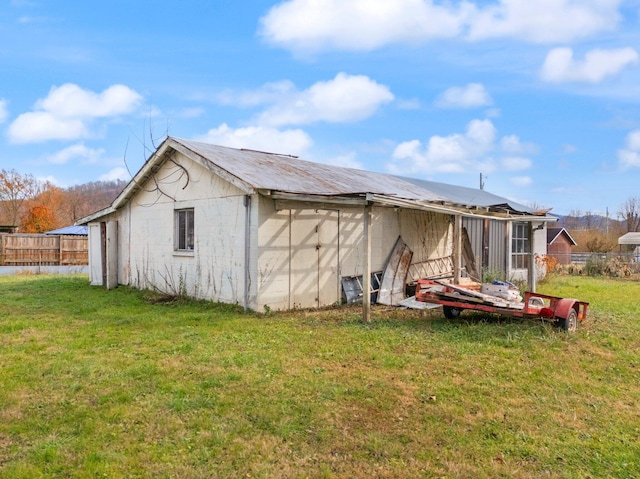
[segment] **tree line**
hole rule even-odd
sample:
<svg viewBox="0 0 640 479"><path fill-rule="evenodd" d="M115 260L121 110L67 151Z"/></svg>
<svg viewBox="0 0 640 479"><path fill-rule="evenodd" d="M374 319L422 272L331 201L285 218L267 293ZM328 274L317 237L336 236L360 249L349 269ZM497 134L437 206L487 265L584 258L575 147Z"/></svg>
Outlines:
<svg viewBox="0 0 640 479"><path fill-rule="evenodd" d="M9 170L1 169L0 174L0 225L14 227L21 233L42 233L66 226L73 225L76 220L108 206L123 189L127 182L121 180L109 181L96 181L65 188L58 187L47 181L41 181L29 174L21 174L14 169Z"/></svg>
<svg viewBox="0 0 640 479"><path fill-rule="evenodd" d="M566 216L560 217L558 225L564 227L573 237L577 244L573 249L574 252L587 252L602 253L617 252L619 248L618 243L618 238L628 232L640 232L640 197L630 197L620 205L616 214L616 218L611 218L608 209L606 215L596 214L590 211L573 210Z"/></svg>

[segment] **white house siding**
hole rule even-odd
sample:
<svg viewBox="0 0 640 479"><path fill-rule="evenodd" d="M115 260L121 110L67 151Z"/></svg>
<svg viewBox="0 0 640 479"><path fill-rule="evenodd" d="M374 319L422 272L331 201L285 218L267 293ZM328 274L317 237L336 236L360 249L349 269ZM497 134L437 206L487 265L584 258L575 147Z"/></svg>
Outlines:
<svg viewBox="0 0 640 479"><path fill-rule="evenodd" d="M91 223L88 228L88 252L90 260L89 274L90 284L93 285L103 285L102 247L101 234L101 228L100 223Z"/></svg>
<svg viewBox="0 0 640 479"><path fill-rule="evenodd" d="M257 308L286 309L325 306L341 301L341 276L362 275L364 262L363 229L364 208L344 207L337 209L298 207L293 202L289 204L291 208L276 211L274 202L267 197L260 197L259 243ZM404 240L414 252L414 262L451 255L452 249L450 216L415 210L385 208L373 208L371 262L372 271L382 271L398 236Z"/></svg>
<svg viewBox="0 0 640 479"><path fill-rule="evenodd" d="M245 196L242 191L182 155L173 156L185 170L168 161L154 176L154 180L148 182L118 215L120 230L120 257L121 282L140 288L150 288L173 294L184 293L193 297L225 302L243 304L244 300L245 240ZM174 213L176 209L194 208L194 252L174 252Z"/></svg>

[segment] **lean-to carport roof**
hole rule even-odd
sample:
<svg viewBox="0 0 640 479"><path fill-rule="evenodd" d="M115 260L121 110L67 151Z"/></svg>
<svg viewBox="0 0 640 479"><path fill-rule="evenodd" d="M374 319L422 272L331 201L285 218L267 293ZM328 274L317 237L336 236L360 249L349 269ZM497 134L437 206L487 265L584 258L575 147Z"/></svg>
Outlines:
<svg viewBox="0 0 640 479"><path fill-rule="evenodd" d="M534 216L544 222L552 218L539 216L526 207L485 191L367 171L304 161L292 156L219 146L183 139L168 137L109 207L77 222L83 224L108 214L123 206L162 165L169 158L177 151L193 159L238 187L247 194L255 193L270 194L276 199L288 199L305 200L321 198L327 203L345 201L356 198L384 205L433 210L451 214L488 215L499 214L503 217L524 216Z"/></svg>
<svg viewBox="0 0 640 479"><path fill-rule="evenodd" d="M468 207L493 208L507 211L510 210L517 212L533 214L534 209L491 193L484 190L442 183L412 178L403 178L404 181L410 182L436 194L445 197L449 202Z"/></svg>

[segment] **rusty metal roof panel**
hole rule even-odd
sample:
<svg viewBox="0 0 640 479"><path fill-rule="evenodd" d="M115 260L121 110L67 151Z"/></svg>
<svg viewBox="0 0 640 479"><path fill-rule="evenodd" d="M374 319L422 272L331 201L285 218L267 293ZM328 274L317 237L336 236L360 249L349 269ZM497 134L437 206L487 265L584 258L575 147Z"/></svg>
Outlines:
<svg viewBox="0 0 640 479"><path fill-rule="evenodd" d="M422 187L437 194L447 198L450 202L466 206L489 207L503 207L518 212L533 214L535 210L529 207L507 199L484 190L442 183L412 178L403 178L407 181Z"/></svg>
<svg viewBox="0 0 640 479"><path fill-rule="evenodd" d="M372 193L425 201L438 201L447 202L447 198L397 176L367 171L310 162L290 156L243 149L236 149L176 138L171 138L208 162L209 161L257 189L273 190L291 193L328 196Z"/></svg>

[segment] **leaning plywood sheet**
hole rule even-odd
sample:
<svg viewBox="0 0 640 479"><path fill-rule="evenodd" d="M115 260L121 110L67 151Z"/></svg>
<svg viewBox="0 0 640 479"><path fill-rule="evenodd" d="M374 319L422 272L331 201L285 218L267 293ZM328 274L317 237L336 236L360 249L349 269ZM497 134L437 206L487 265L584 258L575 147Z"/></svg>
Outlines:
<svg viewBox="0 0 640 479"><path fill-rule="evenodd" d="M469 276L475 280L480 280L480 277L477 271L475 258L469 236L467 232L466 228L462 228L462 253L465 263L466 270Z"/></svg>
<svg viewBox="0 0 640 479"><path fill-rule="evenodd" d="M405 298L406 278L413 254L411 250L404 242L401 237L398 237L383 273L382 280L377 300L378 304L391 305L396 305Z"/></svg>

